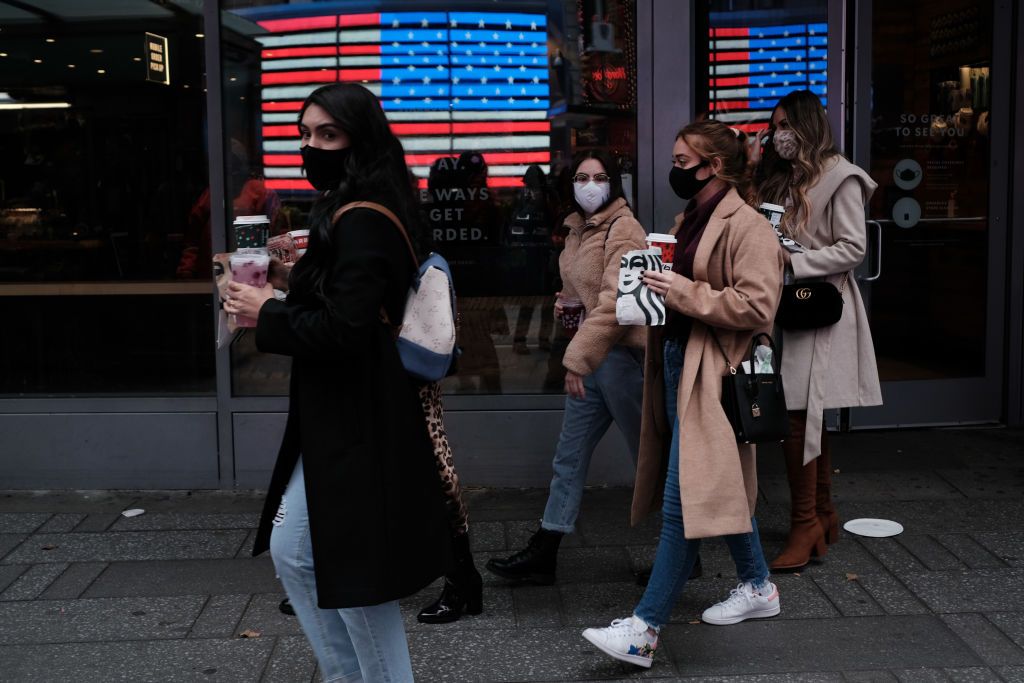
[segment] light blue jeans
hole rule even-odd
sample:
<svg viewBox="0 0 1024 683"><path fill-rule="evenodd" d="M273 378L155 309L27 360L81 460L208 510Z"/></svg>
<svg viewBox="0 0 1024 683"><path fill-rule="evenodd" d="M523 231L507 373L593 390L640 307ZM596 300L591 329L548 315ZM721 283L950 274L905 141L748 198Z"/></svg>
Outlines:
<svg viewBox="0 0 1024 683"><path fill-rule="evenodd" d="M562 427L553 462L554 473L542 521L543 529L565 533L574 531L593 451L614 420L624 436L627 448L635 464L640 441L641 408L643 389L643 353L624 346L614 346L606 358L593 373L583 378L585 397L581 399L566 397Z"/></svg>
<svg viewBox="0 0 1024 683"><path fill-rule="evenodd" d="M681 343L666 341L664 359L665 401L667 414L673 419L673 430L663 502L662 527L653 570L644 594L634 613L649 625L657 629L669 621L671 612L685 586L698 556L701 540L697 539L686 540L684 531L679 483L679 449L680 433L677 412L677 390L682 368L683 350ZM724 536L741 582L752 582L755 589L765 586L769 573L760 542L756 520L751 518L752 532Z"/></svg>
<svg viewBox="0 0 1024 683"><path fill-rule="evenodd" d="M324 682L411 683L413 678L406 636L397 600L373 606L336 609L320 609L318 605L302 462L300 458L288 484L272 530L270 548L275 567L300 624L315 653Z"/></svg>

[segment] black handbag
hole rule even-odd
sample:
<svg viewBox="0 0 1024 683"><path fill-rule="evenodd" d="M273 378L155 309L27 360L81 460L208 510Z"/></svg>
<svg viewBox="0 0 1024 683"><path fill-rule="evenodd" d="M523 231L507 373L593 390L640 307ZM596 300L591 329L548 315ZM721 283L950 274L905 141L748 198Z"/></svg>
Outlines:
<svg viewBox="0 0 1024 683"><path fill-rule="evenodd" d="M752 338L749 355L750 369L754 369L754 352L761 337L766 338L773 353L772 363L776 373L747 373L740 367L733 366L715 331L711 328L711 334L725 358L728 373L723 377L722 396L722 406L739 443L749 444L781 441L791 435L781 375L778 369L781 365L781 359L770 335L761 332Z"/></svg>
<svg viewBox="0 0 1024 683"><path fill-rule="evenodd" d="M843 314L843 293L848 276L844 276L840 289L827 282L813 282L797 283L784 286L775 319L777 324L784 329L813 329L830 326L838 322Z"/></svg>

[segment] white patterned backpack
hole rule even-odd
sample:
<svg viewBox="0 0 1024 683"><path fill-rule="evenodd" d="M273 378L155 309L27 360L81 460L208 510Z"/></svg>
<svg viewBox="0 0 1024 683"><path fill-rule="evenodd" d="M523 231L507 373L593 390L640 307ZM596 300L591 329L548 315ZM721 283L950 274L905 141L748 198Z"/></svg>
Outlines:
<svg viewBox="0 0 1024 683"><path fill-rule="evenodd" d="M381 319L395 329L397 346L402 363L408 373L416 378L430 382L439 381L449 374L458 355L456 343L457 319L456 297L449 265L442 256L433 252L423 263L419 262L406 230L395 214L382 205L370 202L353 202L340 208L335 215L335 221L348 210L362 208L374 210L388 217L401 233L417 266L417 272L407 296L403 317L400 325L395 326L382 308Z"/></svg>

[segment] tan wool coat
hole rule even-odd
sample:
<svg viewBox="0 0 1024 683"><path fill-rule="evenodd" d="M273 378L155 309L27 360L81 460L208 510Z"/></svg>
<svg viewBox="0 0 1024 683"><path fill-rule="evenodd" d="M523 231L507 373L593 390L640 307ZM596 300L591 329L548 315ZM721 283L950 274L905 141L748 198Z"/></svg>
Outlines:
<svg viewBox="0 0 1024 683"><path fill-rule="evenodd" d="M642 349L644 345L644 328L637 326L619 326L616 316L616 298L621 257L627 251L646 248L646 233L632 213L625 199L618 198L588 220L578 213L571 214L563 224L570 229L559 259L559 266L563 283L562 296L577 298L583 302L586 312L584 320L565 351L562 364L569 370L582 376L589 375L602 363L613 346L618 343Z"/></svg>
<svg viewBox="0 0 1024 683"><path fill-rule="evenodd" d="M873 344L868 319L853 271L863 261L867 247L865 207L877 184L859 167L836 154L816 183L807 191L812 213L806 227L794 236L808 251L791 255L791 265L795 279L825 280L842 289L844 306L841 319L833 326L810 330L785 330L782 334L782 376L788 409L807 411L804 451L804 464L820 456L823 410L836 408L881 405L882 399Z"/></svg>
<svg viewBox="0 0 1024 683"><path fill-rule="evenodd" d="M680 427L679 454L680 489L686 538L699 538L750 532L757 491L754 445L739 445L721 405L722 377L727 371L726 361L708 330L713 326L733 365L747 356L754 332L767 331L772 326L781 291L783 264L781 249L768 221L744 201L733 188L718 204L701 237L694 261L694 279L678 278L666 297L667 306L694 319L685 351L677 398ZM631 516L634 525L647 514L659 508L664 488L673 423L665 411L662 327L649 328L645 366L641 440ZM678 216L672 232L677 232L683 215Z"/></svg>

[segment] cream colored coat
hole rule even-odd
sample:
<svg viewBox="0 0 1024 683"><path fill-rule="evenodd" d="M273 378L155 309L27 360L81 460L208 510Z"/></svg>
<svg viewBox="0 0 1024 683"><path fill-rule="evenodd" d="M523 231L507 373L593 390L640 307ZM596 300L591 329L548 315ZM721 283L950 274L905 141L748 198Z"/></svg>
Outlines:
<svg viewBox="0 0 1024 683"><path fill-rule="evenodd" d="M644 328L637 326L620 326L616 316L616 299L621 256L627 251L646 248L646 232L632 214L625 199L619 198L610 203L608 207L586 220L578 213L571 214L564 223L569 229L564 249L559 258L560 273L563 280L562 296L579 298L587 311L584 320L565 351L562 364L569 370L582 376L590 374L604 361L613 345L621 344L639 348L644 347Z"/></svg>
<svg viewBox="0 0 1024 683"><path fill-rule="evenodd" d="M694 280L678 277L666 297L668 306L694 319L685 352L677 399L680 428L680 486L685 533L688 539L750 532L757 492L755 447L739 444L721 405L722 377L727 371L726 363L707 326L713 326L734 365L747 355L754 332L771 328L781 292L783 264L781 249L768 221L731 190L719 203L706 226L694 258ZM660 505L664 487L673 422L665 412L662 327L649 328L645 369L641 440L631 517L633 525ZM682 216L678 216L672 234L678 232Z"/></svg>
<svg viewBox="0 0 1024 683"><path fill-rule="evenodd" d="M868 319L853 271L863 261L867 246L865 206L877 184L861 169L837 155L807 195L813 212L806 228L793 237L808 249L804 254L791 254L791 265L796 279L823 279L842 289L844 305L841 319L833 326L811 330L782 331L782 376L788 409L807 411L804 451L804 464L820 456L823 410L836 408L880 405L882 401L874 349Z"/></svg>

